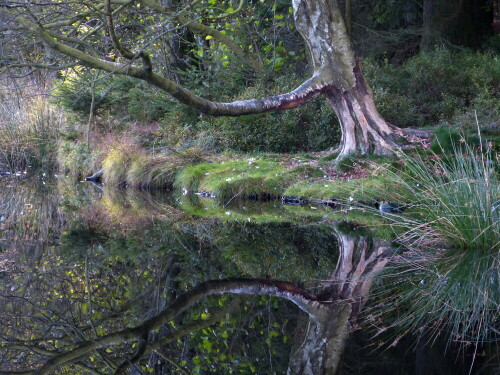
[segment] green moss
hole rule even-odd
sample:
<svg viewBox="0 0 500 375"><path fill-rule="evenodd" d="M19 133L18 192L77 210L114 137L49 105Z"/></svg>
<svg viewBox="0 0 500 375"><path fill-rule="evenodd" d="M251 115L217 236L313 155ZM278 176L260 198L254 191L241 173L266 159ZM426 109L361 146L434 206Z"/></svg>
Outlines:
<svg viewBox="0 0 500 375"><path fill-rule="evenodd" d="M193 166L188 166L177 174L175 186L180 189L185 189L192 192L205 190L211 192L221 201L227 200L237 196L242 197L265 194L275 196L283 195L286 188L293 183L301 179L315 177L321 174L320 170L307 165L288 169L284 163L277 159L268 157L260 157L258 158L246 158L209 164L205 163Z"/></svg>
<svg viewBox="0 0 500 375"><path fill-rule="evenodd" d="M290 196L305 197L311 199L320 199L324 200L331 199L336 199L342 201L347 201L368 202L381 200L400 201L402 192L400 187L395 183L384 177L369 177L360 179L311 182L303 181L291 186L285 190L284 194Z"/></svg>

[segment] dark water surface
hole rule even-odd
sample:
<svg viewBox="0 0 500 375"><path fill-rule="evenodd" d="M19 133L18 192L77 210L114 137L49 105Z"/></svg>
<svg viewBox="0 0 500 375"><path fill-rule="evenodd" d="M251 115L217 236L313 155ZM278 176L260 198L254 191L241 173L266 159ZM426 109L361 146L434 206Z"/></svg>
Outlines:
<svg viewBox="0 0 500 375"><path fill-rule="evenodd" d="M456 255L446 259L437 255L431 267L413 254L411 273L402 260L402 253L388 236L374 237L380 230L333 219L331 208L282 206L280 202L221 202L197 197L99 188L62 179L55 181L14 181L4 179L0 181L0 373L95 374L334 374L492 374L500 373L495 333L497 329L499 292L497 258L475 255L474 259ZM460 315L461 323L454 327L447 321L451 315ZM448 344L449 332L453 333L464 345ZM421 311L430 317L415 323L411 318ZM482 345L475 345L469 334L481 337ZM446 268L450 260L465 267ZM478 310L470 306L483 303Z"/></svg>

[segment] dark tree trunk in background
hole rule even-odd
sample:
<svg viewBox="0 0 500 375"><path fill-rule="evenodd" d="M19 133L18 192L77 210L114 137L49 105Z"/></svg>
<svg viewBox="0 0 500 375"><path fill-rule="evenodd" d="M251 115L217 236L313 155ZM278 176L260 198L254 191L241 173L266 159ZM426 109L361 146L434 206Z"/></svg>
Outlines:
<svg viewBox="0 0 500 375"><path fill-rule="evenodd" d="M479 48L484 41L493 31L493 5L487 0L424 0L423 5L423 28L421 46L421 50L429 50L433 48L437 45L448 44L471 47L472 48Z"/></svg>

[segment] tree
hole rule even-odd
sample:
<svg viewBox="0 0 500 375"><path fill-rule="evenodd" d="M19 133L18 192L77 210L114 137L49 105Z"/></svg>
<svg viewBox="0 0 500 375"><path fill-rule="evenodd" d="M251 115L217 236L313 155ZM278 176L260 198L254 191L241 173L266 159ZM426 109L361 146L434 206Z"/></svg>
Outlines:
<svg viewBox="0 0 500 375"><path fill-rule="evenodd" d="M306 43L312 72L311 77L294 90L280 95L226 103L210 101L184 88L166 74L161 73L151 49L159 35L165 33L163 26L174 24L186 26L194 35L201 35L225 45L239 59L256 72L262 68L262 64L252 50L231 39L228 35L207 24L221 17L227 17L239 10L230 8L220 15L209 18L198 17L199 22L185 16L194 4L183 7L170 7L154 0L112 0L67 6L63 3L23 4L7 0L2 3L12 17L10 21L16 24L16 29L69 59L67 63L78 63L114 74L126 75L140 79L165 91L179 101L209 115L218 116L236 116L297 108L324 94L339 119L342 130L339 159L353 153L366 154L389 154L396 146L396 137L402 134L401 130L387 123L377 112L371 91L361 71L359 61L355 57L341 11L337 0L306 0L292 1L295 26ZM130 24L130 12L139 7L142 19L153 18L148 26L139 24L133 31L135 41L140 40L133 49L126 46L126 41L118 31ZM29 61L28 65L57 68L53 65L39 64ZM115 51L122 57L115 60Z"/></svg>

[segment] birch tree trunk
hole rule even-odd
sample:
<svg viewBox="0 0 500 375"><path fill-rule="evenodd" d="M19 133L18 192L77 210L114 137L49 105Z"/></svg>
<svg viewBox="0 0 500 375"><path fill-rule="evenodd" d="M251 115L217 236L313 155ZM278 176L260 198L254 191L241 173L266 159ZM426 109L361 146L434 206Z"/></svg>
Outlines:
<svg viewBox="0 0 500 375"><path fill-rule="evenodd" d="M339 158L355 153L362 154L388 154L395 146L395 140L399 133L398 129L389 125L379 114L375 106L372 93L359 67L359 61L355 58L348 32L337 1L327 0L293 0L296 27L306 42L313 66L313 75L319 78L321 90L326 96L337 116L341 125L342 135Z"/></svg>

